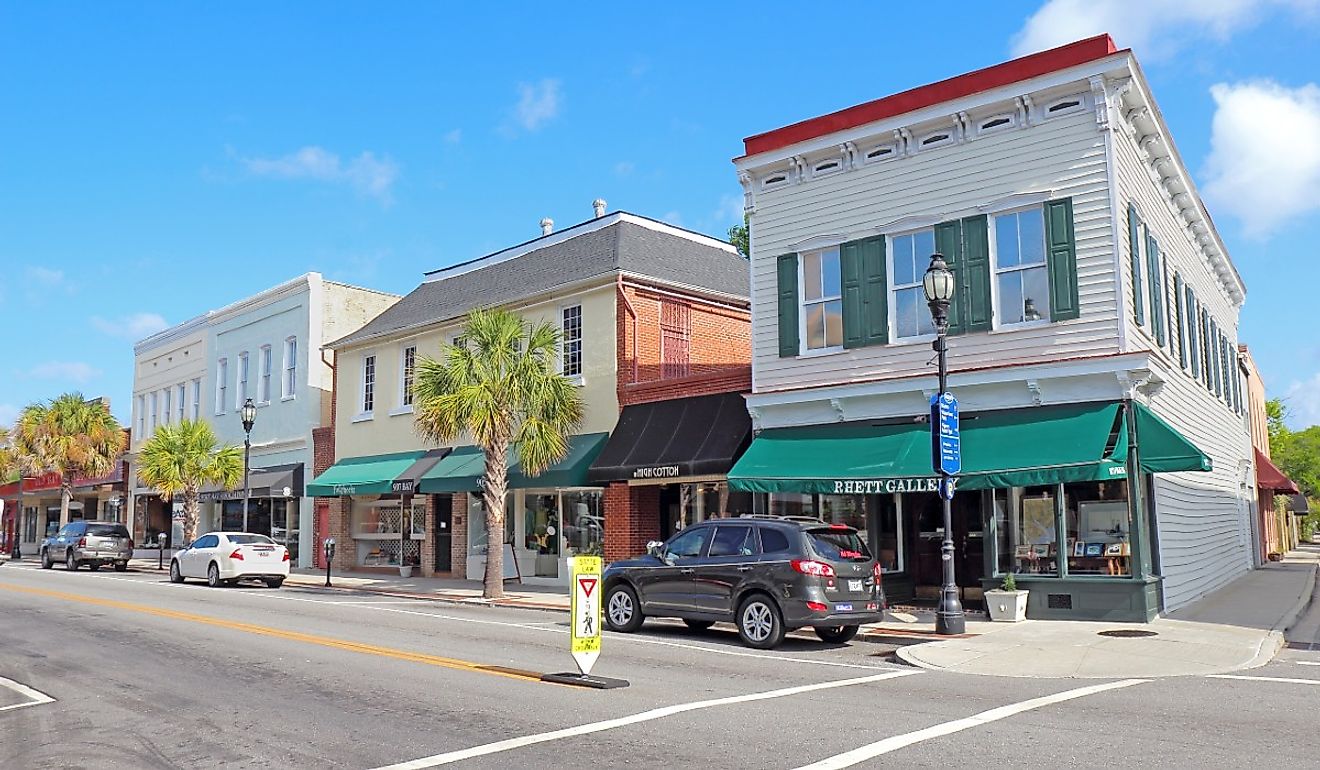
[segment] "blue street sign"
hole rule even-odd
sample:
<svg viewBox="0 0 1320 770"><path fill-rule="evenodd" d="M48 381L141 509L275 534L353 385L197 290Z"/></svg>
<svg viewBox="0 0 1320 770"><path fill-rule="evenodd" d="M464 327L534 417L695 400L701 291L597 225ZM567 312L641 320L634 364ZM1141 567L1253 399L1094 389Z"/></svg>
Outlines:
<svg viewBox="0 0 1320 770"><path fill-rule="evenodd" d="M956 478L952 477L941 480L940 487L940 494L943 499L952 500L954 496L956 484Z"/></svg>
<svg viewBox="0 0 1320 770"><path fill-rule="evenodd" d="M946 392L931 397L932 462L934 471L953 475L959 474L961 468L960 436L958 402L955 397Z"/></svg>

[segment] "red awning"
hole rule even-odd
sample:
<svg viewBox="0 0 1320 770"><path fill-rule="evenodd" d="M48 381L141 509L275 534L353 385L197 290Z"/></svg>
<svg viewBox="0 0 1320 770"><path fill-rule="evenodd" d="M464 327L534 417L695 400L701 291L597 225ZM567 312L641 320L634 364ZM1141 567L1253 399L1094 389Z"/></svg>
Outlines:
<svg viewBox="0 0 1320 770"><path fill-rule="evenodd" d="M1298 494L1300 490L1293 481L1289 478L1257 448L1255 452L1257 483L1258 488L1272 490L1277 493L1292 494Z"/></svg>

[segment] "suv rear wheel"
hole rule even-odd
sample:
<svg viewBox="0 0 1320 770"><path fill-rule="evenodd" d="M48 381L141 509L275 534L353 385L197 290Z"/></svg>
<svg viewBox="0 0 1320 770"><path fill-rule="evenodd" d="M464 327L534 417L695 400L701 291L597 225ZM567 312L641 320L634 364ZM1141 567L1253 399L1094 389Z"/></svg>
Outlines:
<svg viewBox="0 0 1320 770"><path fill-rule="evenodd" d="M644 617L640 611L636 593L627 583L620 583L611 587L607 595L606 606L606 621L610 630L621 632L635 632L642 624Z"/></svg>
<svg viewBox="0 0 1320 770"><path fill-rule="evenodd" d="M69 549L66 553L66 569L69 571L77 571L79 564L74 555L73 549Z"/></svg>
<svg viewBox="0 0 1320 770"><path fill-rule="evenodd" d="M763 594L753 594L743 601L737 613L737 625L739 636L745 644L757 649L771 649L778 646L784 639L786 632L780 611L771 599Z"/></svg>
<svg viewBox="0 0 1320 770"><path fill-rule="evenodd" d="M845 643L853 639L857 634L859 630L859 625L843 625L845 626L822 627L817 627L813 629L816 635L823 641L829 643Z"/></svg>

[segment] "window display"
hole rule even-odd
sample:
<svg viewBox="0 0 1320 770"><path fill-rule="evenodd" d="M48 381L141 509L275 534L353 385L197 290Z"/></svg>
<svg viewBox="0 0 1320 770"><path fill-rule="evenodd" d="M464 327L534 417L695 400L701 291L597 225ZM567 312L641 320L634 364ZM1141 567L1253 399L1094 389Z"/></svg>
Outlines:
<svg viewBox="0 0 1320 770"><path fill-rule="evenodd" d="M488 548L487 526L484 499L481 495L469 493L468 498L468 524L469 556L484 558ZM513 542L515 537L515 519L509 515L513 508L515 501L513 492L507 492L505 500L505 525L504 542Z"/></svg>
<svg viewBox="0 0 1320 770"><path fill-rule="evenodd" d="M1018 492L1018 506L1013 521L1014 571L1023 574L1058 574L1058 540L1056 526L1056 485L1021 488Z"/></svg>
<svg viewBox="0 0 1320 770"><path fill-rule="evenodd" d="M602 556L603 552L604 532L604 515L601 491L568 491L562 493L564 513L564 537L567 556L586 555Z"/></svg>
<svg viewBox="0 0 1320 770"><path fill-rule="evenodd" d="M1069 541L1072 545L1068 552L1068 575L1092 575L1125 576L1131 574L1130 541L1131 528L1125 479L1117 481L1069 484L1064 487L1065 520Z"/></svg>

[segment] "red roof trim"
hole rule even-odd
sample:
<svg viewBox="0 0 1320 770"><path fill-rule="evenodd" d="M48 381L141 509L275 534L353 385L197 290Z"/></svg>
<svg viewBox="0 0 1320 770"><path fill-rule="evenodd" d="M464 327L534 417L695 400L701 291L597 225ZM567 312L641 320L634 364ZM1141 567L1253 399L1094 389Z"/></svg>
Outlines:
<svg viewBox="0 0 1320 770"><path fill-rule="evenodd" d="M1103 34L1098 36L1023 57L810 119L745 139L745 157L778 149L807 140L891 117L1100 59L1119 52L1110 36Z"/></svg>

